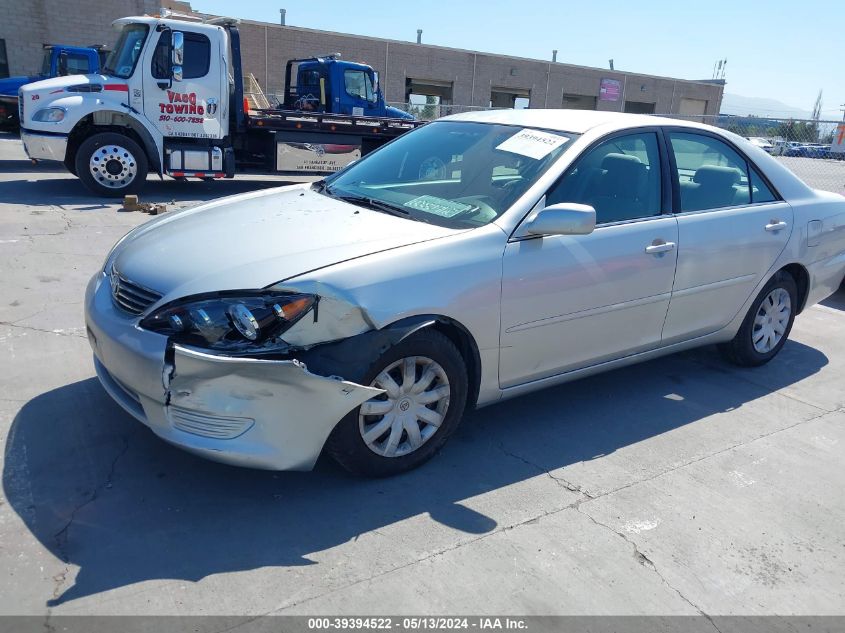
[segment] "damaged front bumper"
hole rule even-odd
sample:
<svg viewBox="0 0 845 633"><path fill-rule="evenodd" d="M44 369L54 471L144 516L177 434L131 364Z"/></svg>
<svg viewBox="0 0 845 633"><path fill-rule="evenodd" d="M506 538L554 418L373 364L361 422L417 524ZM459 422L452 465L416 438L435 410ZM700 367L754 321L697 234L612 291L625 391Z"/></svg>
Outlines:
<svg viewBox="0 0 845 633"><path fill-rule="evenodd" d="M118 404L168 442L206 458L239 466L277 470L308 470L312 468L334 426L352 409L382 391L332 377L314 375L298 360L264 360L219 356L176 345L168 359L168 337L138 327L137 320L117 309L112 302L108 280L99 273L89 282L85 304L88 337L94 352L97 375L106 390Z"/></svg>

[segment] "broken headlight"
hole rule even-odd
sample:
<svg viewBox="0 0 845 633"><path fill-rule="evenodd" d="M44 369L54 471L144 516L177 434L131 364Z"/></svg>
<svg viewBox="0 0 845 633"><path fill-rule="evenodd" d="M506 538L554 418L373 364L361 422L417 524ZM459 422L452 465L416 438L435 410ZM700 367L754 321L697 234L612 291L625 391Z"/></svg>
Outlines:
<svg viewBox="0 0 845 633"><path fill-rule="evenodd" d="M167 335L177 343L233 353L275 348L283 342L280 337L291 326L315 307L318 298L314 295L295 293L259 293L253 294L222 294L211 297L193 297L166 305L142 321L141 327Z"/></svg>

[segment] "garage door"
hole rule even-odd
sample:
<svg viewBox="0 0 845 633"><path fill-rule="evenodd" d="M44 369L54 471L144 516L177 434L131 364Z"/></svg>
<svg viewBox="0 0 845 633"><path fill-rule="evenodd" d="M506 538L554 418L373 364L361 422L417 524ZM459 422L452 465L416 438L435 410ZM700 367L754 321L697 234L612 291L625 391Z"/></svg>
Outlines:
<svg viewBox="0 0 845 633"><path fill-rule="evenodd" d="M701 115L705 114L707 106L707 101L705 100L682 98L680 101L679 114L684 115Z"/></svg>

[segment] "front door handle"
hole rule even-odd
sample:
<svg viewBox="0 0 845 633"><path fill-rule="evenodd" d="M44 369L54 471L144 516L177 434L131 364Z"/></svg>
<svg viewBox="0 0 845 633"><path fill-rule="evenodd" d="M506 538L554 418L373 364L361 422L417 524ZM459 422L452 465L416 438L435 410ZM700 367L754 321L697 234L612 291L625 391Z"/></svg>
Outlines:
<svg viewBox="0 0 845 633"><path fill-rule="evenodd" d="M786 222L773 219L770 223L765 226L765 230L769 232L775 232L783 229L787 227L787 223Z"/></svg>
<svg viewBox="0 0 845 633"><path fill-rule="evenodd" d="M655 240L653 243L645 248L645 254L659 254L671 251L675 249L677 243L671 242L667 242L660 240Z"/></svg>

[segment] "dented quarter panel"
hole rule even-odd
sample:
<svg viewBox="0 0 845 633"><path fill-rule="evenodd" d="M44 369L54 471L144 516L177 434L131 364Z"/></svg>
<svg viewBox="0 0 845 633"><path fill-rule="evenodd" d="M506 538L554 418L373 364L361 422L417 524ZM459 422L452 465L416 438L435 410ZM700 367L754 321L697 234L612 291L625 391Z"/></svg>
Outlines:
<svg viewBox="0 0 845 633"><path fill-rule="evenodd" d="M209 458L239 465L271 469L307 470L312 468L334 426L349 411L383 391L350 382L313 374L301 363L294 360L281 361L233 358L208 354L176 345L174 349L174 367L169 386L168 417L172 419L172 409L187 410L221 417L254 420L243 434L233 439L221 440L177 431L180 446Z"/></svg>

